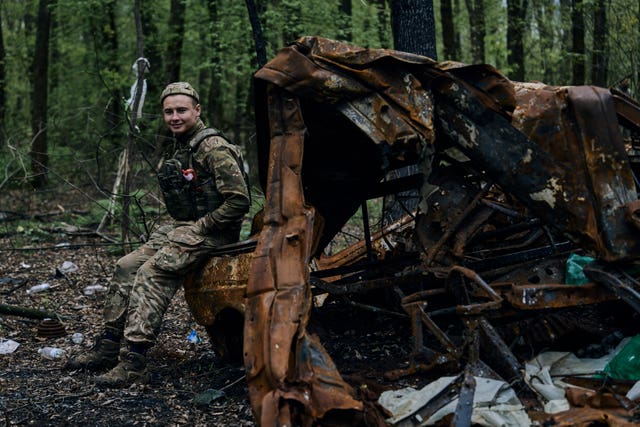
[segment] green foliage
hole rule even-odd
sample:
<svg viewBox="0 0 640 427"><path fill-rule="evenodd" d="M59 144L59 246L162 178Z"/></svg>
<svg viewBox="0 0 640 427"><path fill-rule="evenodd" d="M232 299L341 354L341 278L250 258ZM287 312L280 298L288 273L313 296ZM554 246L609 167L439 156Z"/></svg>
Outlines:
<svg viewBox="0 0 640 427"><path fill-rule="evenodd" d="M507 61L506 36L507 21L502 2L497 1L485 0L484 3L487 17L486 21L487 29L487 33L485 39L485 46L486 62L493 65L498 69L502 70L508 66Z"/></svg>
<svg viewBox="0 0 640 427"><path fill-rule="evenodd" d="M325 253L329 255L345 249L350 246L364 239L363 214L361 206L342 228L340 232L334 237L330 245L325 249ZM375 199L367 200L368 222L369 220L370 230L372 234L382 229L383 211L383 198L377 198Z"/></svg>
<svg viewBox="0 0 640 427"><path fill-rule="evenodd" d="M131 208L140 212L135 222L141 228L160 210L155 191L153 172L162 151L163 126L158 113L158 96L165 82L163 63L175 53L167 51L170 0L142 2L143 54L150 62L151 68L147 75L148 91L142 117L131 132L125 107L135 76L132 67L139 55L133 2L110 0L57 0L54 7L50 42L48 120L45 128L49 142L50 176L53 185L89 183L102 190L101 200L108 198L116 174L119 156L128 141L133 144L131 181L141 205ZM208 123L222 129L235 141L244 146L247 159L253 158L251 141L254 130L251 80L257 66L252 29L244 2L233 0L185 0L185 26L182 42L180 79L194 82L203 98L203 110ZM341 1L271 0L258 3L268 59L286 44L303 35L314 35L346 41L363 47L392 48L389 2L382 0L352 0L350 17L341 12ZM31 87L29 76L35 41L37 0L11 0L0 3L7 70L6 146L0 147L0 183L6 188L26 185L30 179L29 152L33 135L30 113ZM569 84L571 79L570 12L567 1L529 0L525 22L526 80L543 80L551 84ZM609 82L614 85L627 76L631 80L631 95L638 96L640 63L638 5L635 0L610 0L607 9ZM484 0L486 26L485 59L508 75L511 68L507 62L506 39L507 16L505 1ZM469 31L469 19L464 0L453 0L454 23L459 36L460 58L439 58L470 63L472 42ZM590 65L595 0L585 0L584 6L587 54L585 60ZM436 1L437 49L442 52L441 35L449 29L441 28L438 5ZM94 224L102 214L98 206L84 221Z"/></svg>
<svg viewBox="0 0 640 427"><path fill-rule="evenodd" d="M353 44L364 47L373 48L392 48L392 44L390 34L390 25L387 32L382 34L380 32L379 21L380 5L373 2L366 2L352 1L353 9L352 25L353 33Z"/></svg>
<svg viewBox="0 0 640 427"><path fill-rule="evenodd" d="M39 223L29 220L22 220L14 223L14 229L15 233L14 244L17 246L22 246L31 245L42 241L46 241L49 236L49 233L42 230Z"/></svg>
<svg viewBox="0 0 640 427"><path fill-rule="evenodd" d="M102 199L96 200L90 205L90 210L75 221L76 225L82 227L93 228L95 229L101 222L104 216L108 214L110 203L110 199ZM113 226L116 219L120 217L121 213L121 204L116 204L113 208L113 214L108 218L107 225Z"/></svg>

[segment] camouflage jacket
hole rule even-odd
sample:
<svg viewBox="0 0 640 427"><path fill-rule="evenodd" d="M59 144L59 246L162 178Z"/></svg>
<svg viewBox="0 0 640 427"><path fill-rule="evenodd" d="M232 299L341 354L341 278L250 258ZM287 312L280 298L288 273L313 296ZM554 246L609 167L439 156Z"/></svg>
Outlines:
<svg viewBox="0 0 640 427"><path fill-rule="evenodd" d="M160 184L168 211L174 219L181 221L194 221L202 234L207 234L220 230L239 228L244 216L248 211L250 203L248 183L244 169L242 155L239 147L231 143L219 132L209 130L209 136L202 138L204 130L208 128L199 119L197 124L186 134L181 136L176 142L176 148L172 157L164 162L158 173Z"/></svg>

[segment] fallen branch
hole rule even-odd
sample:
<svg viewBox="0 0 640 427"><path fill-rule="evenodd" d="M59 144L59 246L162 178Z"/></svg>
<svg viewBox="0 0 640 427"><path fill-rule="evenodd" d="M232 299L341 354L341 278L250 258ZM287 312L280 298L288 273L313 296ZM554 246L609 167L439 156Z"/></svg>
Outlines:
<svg viewBox="0 0 640 427"><path fill-rule="evenodd" d="M65 316L52 312L41 310L18 306L4 304L0 304L0 314L12 315L30 318L35 319L44 319L48 318L55 319L69 319L69 317Z"/></svg>
<svg viewBox="0 0 640 427"><path fill-rule="evenodd" d="M28 282L27 280L20 280L22 281L18 281L18 282L15 286L8 290L1 292L2 295L8 295L21 288L25 286Z"/></svg>
<svg viewBox="0 0 640 427"><path fill-rule="evenodd" d="M116 202L118 196L118 192L125 169L126 165L125 158L125 151L123 150L119 157L119 163L117 175L113 185L112 190L107 209L99 225L96 230L96 234L101 235L103 229L107 221L108 220L113 218L115 210Z"/></svg>
<svg viewBox="0 0 640 427"><path fill-rule="evenodd" d="M13 159L6 165L5 170L5 176L2 182L0 182L0 189L16 175L20 170L19 168L9 172L9 168L11 165L13 161Z"/></svg>
<svg viewBox="0 0 640 427"><path fill-rule="evenodd" d="M4 210L0 210L0 222L14 221L17 220L26 218L26 215L17 212ZM0 186L0 190L2 188L1 184Z"/></svg>

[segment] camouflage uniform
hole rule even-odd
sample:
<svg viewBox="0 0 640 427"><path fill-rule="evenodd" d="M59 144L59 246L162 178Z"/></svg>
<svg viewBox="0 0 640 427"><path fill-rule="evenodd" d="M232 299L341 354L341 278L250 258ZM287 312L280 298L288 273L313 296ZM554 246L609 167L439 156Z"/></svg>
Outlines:
<svg viewBox="0 0 640 427"><path fill-rule="evenodd" d="M196 164L212 176L219 196L219 206L194 221L176 221L172 224L158 227L143 246L118 260L107 296L104 314L106 329L115 335L124 337L127 342L149 346L154 343L164 315L173 296L186 276L205 261L212 248L237 241L239 236L242 219L249 209L249 194L242 168L240 150L221 136L212 136L202 140L193 156ZM199 118L195 127L177 141L178 148L186 146L205 126Z"/></svg>

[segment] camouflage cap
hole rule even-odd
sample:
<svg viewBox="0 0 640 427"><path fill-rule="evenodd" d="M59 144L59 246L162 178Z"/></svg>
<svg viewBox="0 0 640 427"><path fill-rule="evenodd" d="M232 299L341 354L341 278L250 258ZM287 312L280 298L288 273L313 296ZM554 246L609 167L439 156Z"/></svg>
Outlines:
<svg viewBox="0 0 640 427"><path fill-rule="evenodd" d="M199 96L195 89L187 82L173 82L166 86L161 95L160 103L162 103L167 96L180 94L189 96L195 99L196 102L199 103Z"/></svg>

